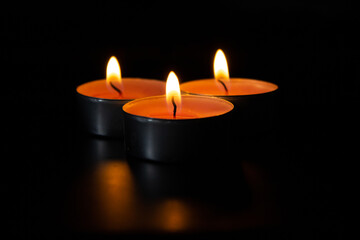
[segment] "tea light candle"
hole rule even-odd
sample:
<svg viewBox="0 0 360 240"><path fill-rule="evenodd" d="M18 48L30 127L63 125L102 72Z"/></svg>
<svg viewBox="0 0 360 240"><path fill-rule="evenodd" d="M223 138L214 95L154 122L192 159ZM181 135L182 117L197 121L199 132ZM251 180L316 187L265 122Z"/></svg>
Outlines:
<svg viewBox="0 0 360 240"><path fill-rule="evenodd" d="M204 79L191 81L181 84L181 90L185 93L199 95L215 96L232 102L235 106L234 112L235 116L234 130L236 129L243 134L251 135L271 128L274 112L274 95L278 89L278 85L268 82L259 80L244 78L230 78L226 59L225 55L221 49L219 49L216 54L214 60L214 74L215 78L211 79Z"/></svg>
<svg viewBox="0 0 360 240"><path fill-rule="evenodd" d="M123 117L122 106L126 103L134 99L151 96L165 94L165 82L157 80L137 78L122 78L121 75L120 65L115 57L111 57L108 63L107 68L106 79L92 81L83 84L77 87L77 96L79 108L81 123L85 130L93 134L97 135L119 137L123 135Z"/></svg>
<svg viewBox="0 0 360 240"><path fill-rule="evenodd" d="M233 108L233 104L223 99L205 96L181 95L178 80L174 72L170 72L167 80L166 89L166 95L145 98L132 101L123 106L124 113L125 139L126 151L127 155L131 157L156 161L171 162L184 162L196 159L208 160L216 158L221 159L226 154L227 143L228 125L227 123L229 114Z"/></svg>

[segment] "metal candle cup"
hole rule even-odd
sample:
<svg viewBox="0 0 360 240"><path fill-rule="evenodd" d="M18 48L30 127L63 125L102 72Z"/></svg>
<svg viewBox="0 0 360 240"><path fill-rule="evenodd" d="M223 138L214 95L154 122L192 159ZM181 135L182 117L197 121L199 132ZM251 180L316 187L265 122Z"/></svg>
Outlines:
<svg viewBox="0 0 360 240"><path fill-rule="evenodd" d="M275 84L260 80L240 78L230 78L228 66L224 52L219 48L215 54L213 67L214 71L214 78L191 81L181 84L181 90L186 93L191 94L214 96L231 101L235 105L232 124L232 132L236 133L232 136L235 138L251 137L268 130L272 129L273 125L275 100L274 96L278 86Z"/></svg>
<svg viewBox="0 0 360 240"><path fill-rule="evenodd" d="M214 79L204 79L191 81L181 84L181 88L182 92L190 94L199 95L215 96L229 101L234 104L232 127L233 131L244 136L252 136L272 129L274 124L275 111L274 109L276 105L275 98L278 86L275 84L260 80L239 78L232 78L226 82L227 89L225 90L223 86Z"/></svg>
<svg viewBox="0 0 360 240"><path fill-rule="evenodd" d="M157 80L136 78L123 78L122 83L124 91L122 96L116 95L116 93L109 92L108 88L106 85L106 80L98 80L86 83L83 84L77 87L77 95L80 124L86 131L96 135L116 137L121 137L123 134L123 115L122 108L124 104L134 99L144 97L164 94L165 90L165 82Z"/></svg>
<svg viewBox="0 0 360 240"><path fill-rule="evenodd" d="M197 160L205 161L215 159L223 159L227 153L228 125L229 114L233 108L233 104L225 100L213 97L181 95L181 105L175 119L169 111L165 96L158 96L140 99L129 102L123 106L124 118L126 154L130 157L162 162L187 162Z"/></svg>

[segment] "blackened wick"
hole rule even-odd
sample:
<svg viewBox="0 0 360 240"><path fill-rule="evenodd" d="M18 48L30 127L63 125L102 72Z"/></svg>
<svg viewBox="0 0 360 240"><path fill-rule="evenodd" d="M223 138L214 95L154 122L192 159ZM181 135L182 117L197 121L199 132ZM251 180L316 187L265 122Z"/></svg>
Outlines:
<svg viewBox="0 0 360 240"><path fill-rule="evenodd" d="M110 81L110 84L113 89L117 92L118 92L119 95L122 96L122 91L118 88Z"/></svg>
<svg viewBox="0 0 360 240"><path fill-rule="evenodd" d="M228 93L228 89L226 85L222 80L218 79L216 80L221 83L224 88L226 92L227 95Z"/></svg>
<svg viewBox="0 0 360 240"><path fill-rule="evenodd" d="M172 101L171 99L173 106L173 118L176 118L177 106L175 102L174 96L172 96Z"/></svg>

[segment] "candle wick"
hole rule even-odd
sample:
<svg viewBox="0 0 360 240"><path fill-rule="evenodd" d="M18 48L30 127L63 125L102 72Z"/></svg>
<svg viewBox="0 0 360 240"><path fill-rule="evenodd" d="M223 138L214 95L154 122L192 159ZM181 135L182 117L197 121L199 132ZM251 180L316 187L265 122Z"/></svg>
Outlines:
<svg viewBox="0 0 360 240"><path fill-rule="evenodd" d="M177 106L174 99L174 96L172 96L172 101L171 99L173 106L173 118L176 118Z"/></svg>
<svg viewBox="0 0 360 240"><path fill-rule="evenodd" d="M218 79L216 80L221 83L224 88L226 92L227 95L228 93L228 89L224 82L222 80Z"/></svg>
<svg viewBox="0 0 360 240"><path fill-rule="evenodd" d="M122 91L118 88L110 81L110 84L113 89L121 96L122 96Z"/></svg>

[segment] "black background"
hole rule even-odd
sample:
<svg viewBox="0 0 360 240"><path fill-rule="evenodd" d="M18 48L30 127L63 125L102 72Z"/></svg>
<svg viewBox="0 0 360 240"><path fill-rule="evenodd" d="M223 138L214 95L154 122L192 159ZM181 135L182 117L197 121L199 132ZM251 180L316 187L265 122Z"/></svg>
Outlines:
<svg viewBox="0 0 360 240"><path fill-rule="evenodd" d="M37 200L55 192L56 186L43 184L54 180L60 186L65 186L75 167L71 156L77 149L74 138L77 126L76 119L75 90L77 85L91 80L104 78L106 64L110 56L114 55L119 59L124 77L139 77L161 79L165 80L169 70L175 70L181 82L212 76L212 61L216 50L221 47L227 56L231 76L266 80L279 85L279 137L282 147L279 151L287 159L276 162L277 171L285 173L279 181L288 183L282 186L284 193L284 205L299 205L288 213L293 224L285 232L294 234L303 233L298 224L309 221L305 231L307 237L321 238L329 235L342 238L344 230L344 209L349 200L348 172L356 160L355 150L358 144L357 113L359 101L359 74L357 45L359 21L356 8L342 1L331 3L305 3L301 1L258 1L234 1L208 2L202 5L171 2L164 5L154 1L131 1L114 4L102 2L90 2L83 6L52 3L47 5L32 3L19 6L13 5L1 8L0 47L3 139L2 195L5 217L10 226L5 228L15 236L21 234L36 238L39 234L32 226L38 219L37 211L52 212L53 208L39 210ZM58 229L47 226L46 234L66 235Z"/></svg>

